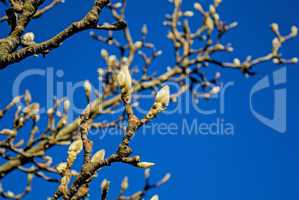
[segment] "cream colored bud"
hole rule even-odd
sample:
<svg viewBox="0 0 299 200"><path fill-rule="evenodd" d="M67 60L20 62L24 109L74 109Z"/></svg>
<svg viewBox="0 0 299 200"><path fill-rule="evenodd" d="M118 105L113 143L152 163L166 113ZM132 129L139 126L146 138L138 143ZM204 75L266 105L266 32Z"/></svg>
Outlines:
<svg viewBox="0 0 299 200"><path fill-rule="evenodd" d="M275 32L279 31L279 25L276 23L272 23L271 26L273 32Z"/></svg>
<svg viewBox="0 0 299 200"><path fill-rule="evenodd" d="M80 139L76 140L69 146L68 152L69 154L72 153L78 154L82 150L83 146L82 140Z"/></svg>
<svg viewBox="0 0 299 200"><path fill-rule="evenodd" d="M138 49L142 48L143 44L142 41L136 41L134 45L135 48Z"/></svg>
<svg viewBox="0 0 299 200"><path fill-rule="evenodd" d="M35 36L33 32L27 32L29 33L25 33L22 37L22 42L26 45L32 44L34 42Z"/></svg>
<svg viewBox="0 0 299 200"><path fill-rule="evenodd" d="M89 96L91 92L91 87L92 89L91 83L87 80L85 81L84 82L84 88L87 96Z"/></svg>
<svg viewBox="0 0 299 200"><path fill-rule="evenodd" d="M141 31L142 33L142 34L146 35L148 32L148 28L146 24L144 24Z"/></svg>
<svg viewBox="0 0 299 200"><path fill-rule="evenodd" d="M108 58L109 55L107 50L106 49L102 49L101 52L101 56L104 58Z"/></svg>
<svg viewBox="0 0 299 200"><path fill-rule="evenodd" d="M237 58L236 57L233 61L234 65L238 65L237 66L241 65L241 61Z"/></svg>
<svg viewBox="0 0 299 200"><path fill-rule="evenodd" d="M212 5L210 5L209 10L211 14L217 13L216 12L216 8Z"/></svg>
<svg viewBox="0 0 299 200"><path fill-rule="evenodd" d="M299 58L295 57L291 59L291 61L293 64L297 64L298 63L298 59Z"/></svg>
<svg viewBox="0 0 299 200"><path fill-rule="evenodd" d="M64 110L67 111L69 110L70 106L70 102L67 98L64 102Z"/></svg>
<svg viewBox="0 0 299 200"><path fill-rule="evenodd" d="M17 133L15 129L11 130L12 129L2 129L0 132L0 134L8 136L16 136L16 132Z"/></svg>
<svg viewBox="0 0 299 200"><path fill-rule="evenodd" d="M159 196L158 195L154 195L153 198L152 196L150 200L159 200Z"/></svg>
<svg viewBox="0 0 299 200"><path fill-rule="evenodd" d="M215 49L219 50L223 50L225 48L221 43L220 45L219 43L215 45Z"/></svg>
<svg viewBox="0 0 299 200"><path fill-rule="evenodd" d="M298 35L298 28L296 26L292 26L291 29L291 34L294 38L295 37Z"/></svg>
<svg viewBox="0 0 299 200"><path fill-rule="evenodd" d="M119 72L117 76L117 81L120 87L127 89L127 90L131 88L132 84L132 80L129 70L128 65L123 65L121 70Z"/></svg>
<svg viewBox="0 0 299 200"><path fill-rule="evenodd" d="M104 179L101 184L101 189L107 191L109 188L110 182L106 179Z"/></svg>
<svg viewBox="0 0 299 200"><path fill-rule="evenodd" d="M167 37L167 38L171 40L174 39L174 34L172 32L168 32Z"/></svg>
<svg viewBox="0 0 299 200"><path fill-rule="evenodd" d="M214 86L216 87L213 87L211 91L209 92L214 95L219 93L221 89L219 86Z"/></svg>
<svg viewBox="0 0 299 200"><path fill-rule="evenodd" d="M91 160L92 163L97 163L103 160L104 160L105 156L105 150L100 150L96 152L93 156Z"/></svg>
<svg viewBox="0 0 299 200"><path fill-rule="evenodd" d="M118 2L114 4L114 8L121 8L122 7L122 3L120 2Z"/></svg>
<svg viewBox="0 0 299 200"><path fill-rule="evenodd" d="M31 104L30 108L32 113L36 114L39 113L40 107L41 106L37 103L32 103L34 104Z"/></svg>
<svg viewBox="0 0 299 200"><path fill-rule="evenodd" d="M49 108L47 111L47 115L50 116L52 116L54 113L54 109L53 108Z"/></svg>
<svg viewBox="0 0 299 200"><path fill-rule="evenodd" d="M115 55L110 55L108 58L108 65L111 66L115 65L115 64L117 60Z"/></svg>
<svg viewBox="0 0 299 200"><path fill-rule="evenodd" d="M213 16L215 20L215 21L219 21L220 20L220 16L216 13L214 14L213 15Z"/></svg>
<svg viewBox="0 0 299 200"><path fill-rule="evenodd" d="M67 163L65 162L61 162L63 163L59 163L56 167L56 169L59 174L63 174L67 168Z"/></svg>
<svg viewBox="0 0 299 200"><path fill-rule="evenodd" d="M203 9L200 3L196 2L195 4L194 2L194 8L199 11L202 12L203 10Z"/></svg>
<svg viewBox="0 0 299 200"><path fill-rule="evenodd" d="M146 169L149 168L153 167L155 164L156 163L148 162L138 162L137 165L137 167Z"/></svg>
<svg viewBox="0 0 299 200"><path fill-rule="evenodd" d="M171 177L171 175L172 174L168 173L162 178L161 183L163 184L167 182L168 182Z"/></svg>
<svg viewBox="0 0 299 200"><path fill-rule="evenodd" d="M168 106L170 98L170 90L168 85L167 85L163 87L158 91L158 93L156 95L155 101L156 103L160 103L164 105L162 106Z"/></svg>
<svg viewBox="0 0 299 200"><path fill-rule="evenodd" d="M32 98L30 93L29 90L26 90L24 95L24 99L27 104L29 104L31 102Z"/></svg>
<svg viewBox="0 0 299 200"><path fill-rule="evenodd" d="M195 14L191 11L185 11L184 14L184 16L189 17L191 17Z"/></svg>
<svg viewBox="0 0 299 200"><path fill-rule="evenodd" d="M15 198L17 196L11 191L7 191L6 194L8 198Z"/></svg>
<svg viewBox="0 0 299 200"><path fill-rule="evenodd" d="M274 58L273 61L274 64L279 64L280 62L280 60L276 58Z"/></svg>
<svg viewBox="0 0 299 200"><path fill-rule="evenodd" d="M121 184L121 188L123 191L127 190L127 189L129 186L128 177L124 177L124 178Z"/></svg>

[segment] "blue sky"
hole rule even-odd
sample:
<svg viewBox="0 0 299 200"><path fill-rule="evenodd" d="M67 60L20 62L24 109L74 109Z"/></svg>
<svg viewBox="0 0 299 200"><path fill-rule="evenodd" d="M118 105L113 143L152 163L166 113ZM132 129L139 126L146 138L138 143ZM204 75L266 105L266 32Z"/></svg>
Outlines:
<svg viewBox="0 0 299 200"><path fill-rule="evenodd" d="M155 119L154 123L174 123L183 130L184 119L190 123L194 121L201 123L217 123L219 119L224 126L228 123L232 124L234 128L234 134L229 136L196 134L196 130L190 135L137 135L132 144L135 153L141 155L144 160L157 163L152 172L154 181L169 172L173 175L169 183L154 191L150 194L158 193L162 200L166 199L243 200L262 200L266 199L277 200L287 199L292 200L299 200L299 137L297 132L299 107L298 80L299 71L297 65L287 66L287 84L278 87L287 89L287 132L282 134L264 125L256 119L250 110L249 103L249 94L251 89L259 80L284 66L277 67L270 63L256 67L257 76L247 78L237 71L222 70L224 84L232 83L225 93L224 113L219 111L219 99L213 99L208 102L200 101L202 108L207 109L213 108L217 110L216 114L206 115L200 114L193 109L189 112L177 113L172 115L164 114ZM231 32L225 37L225 41L230 41L237 51L230 58L239 57L244 59L247 55L259 56L269 52L273 36L268 26L273 22L279 23L283 33L287 33L292 25L299 25L298 18L299 1L293 0L254 0L248 1L224 0L220 8L221 17L229 21L239 21L239 27ZM96 70L102 62L100 55L100 51L103 45L91 39L88 32L83 32L68 40L60 48L55 50L44 58L31 57L0 72L1 88L0 106L6 104L12 95L12 86L17 76L28 69L36 68L43 70L53 66L55 74L60 68L64 73L62 77L55 77L56 82L76 82L88 79L93 83L97 84L97 77ZM172 7L167 0L148 1L128 1L127 18L130 27L135 38L139 35L139 31L144 23L148 24L149 30L149 39L165 52L155 64L160 72L173 62L170 58L172 51L169 43L166 39L166 30L162 25L164 14L171 11ZM77 0L71 1L67 0L64 4L58 6L42 18L31 23L27 31L33 31L39 41L49 38L71 22L80 18L90 7L91 1L83 3ZM117 194L122 177L128 175L131 187L128 192L133 192L142 186L143 176L143 171L132 167L116 164L110 168L104 169L92 186L90 199L99 199L99 191L100 179L107 178L112 181L111 199ZM255 110L268 117L272 116L274 102L273 97L274 87L270 87L263 92L255 96L253 101ZM22 85L23 90L27 88L31 90L33 98L45 105L46 101L46 86L44 78L36 76L25 80ZM44 199L53 193L55 186L36 179L33 186L33 192L25 199ZM98 135L92 136L96 148L106 148L108 153L112 153L120 140L120 136L108 136L101 140ZM13 173L6 180L4 186L21 192L20 179L22 175L18 173ZM283 50L283 54L288 57L298 56L299 39L295 39L288 43ZM51 150L50 154L57 160L65 158L66 151L63 147L56 150ZM80 91L76 100L76 105L83 105L85 99ZM185 0L183 5L188 9L192 9L194 0ZM5 29L2 23L0 36L5 36ZM9 121L0 121L0 128L4 127Z"/></svg>

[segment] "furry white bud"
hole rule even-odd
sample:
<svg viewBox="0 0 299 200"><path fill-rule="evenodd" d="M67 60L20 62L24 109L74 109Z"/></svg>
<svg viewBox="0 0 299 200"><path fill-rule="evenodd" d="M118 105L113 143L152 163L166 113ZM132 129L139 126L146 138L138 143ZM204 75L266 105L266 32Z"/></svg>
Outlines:
<svg viewBox="0 0 299 200"><path fill-rule="evenodd" d="M102 49L101 52L101 56L104 58L108 58L109 54L108 56L108 51L106 49Z"/></svg>
<svg viewBox="0 0 299 200"><path fill-rule="evenodd" d="M87 80L84 82L84 87L86 95L89 96L90 96L91 90L92 87L90 82Z"/></svg>
<svg viewBox="0 0 299 200"><path fill-rule="evenodd" d="M69 110L70 106L70 102L67 98L64 102L64 110L67 111Z"/></svg>
<svg viewBox="0 0 299 200"><path fill-rule="evenodd" d="M138 49L142 48L143 44L142 41L136 41L134 45L135 48Z"/></svg>
<svg viewBox="0 0 299 200"><path fill-rule="evenodd" d="M162 106L167 106L169 104L170 96L170 91L169 86L165 85L167 86L165 86L159 90L157 94L156 95L155 101L156 103L160 103L164 105Z"/></svg>
<svg viewBox="0 0 299 200"><path fill-rule="evenodd" d="M194 8L199 11L202 12L203 10L203 9L200 3L196 2L195 4L194 2Z"/></svg>
<svg viewBox="0 0 299 200"><path fill-rule="evenodd" d="M131 88L132 84L132 79L130 74L128 65L123 65L117 76L117 81L120 87L125 88L123 89L129 90Z"/></svg>
<svg viewBox="0 0 299 200"><path fill-rule="evenodd" d="M79 139L75 141L69 146L68 152L69 154L73 153L76 154L80 153L83 147L83 144L81 139Z"/></svg>
<svg viewBox="0 0 299 200"><path fill-rule="evenodd" d="M59 174L63 174L67 168L67 163L65 162L61 162L63 163L59 163L56 167L56 169Z"/></svg>
<svg viewBox="0 0 299 200"><path fill-rule="evenodd" d="M298 59L299 58L295 57L291 59L291 61L293 64L297 64L298 63Z"/></svg>
<svg viewBox="0 0 299 200"><path fill-rule="evenodd" d="M238 66L241 65L241 61L237 58L236 57L233 61L234 64Z"/></svg>
<svg viewBox="0 0 299 200"><path fill-rule="evenodd" d="M214 95L219 93L221 89L219 86L216 86L212 88L210 92L210 93Z"/></svg>
<svg viewBox="0 0 299 200"><path fill-rule="evenodd" d="M273 32L277 32L279 29L279 25L276 23L272 23L271 26Z"/></svg>
<svg viewBox="0 0 299 200"><path fill-rule="evenodd" d="M93 156L91 160L92 163L97 163L103 160L104 160L105 156L105 150L100 150L96 152Z"/></svg>
<svg viewBox="0 0 299 200"><path fill-rule="evenodd" d="M32 32L27 32L29 33L25 33L22 37L22 40L23 44L28 45L32 44L33 43L35 38L35 34Z"/></svg>
<svg viewBox="0 0 299 200"><path fill-rule="evenodd" d="M296 26L292 26L291 31L291 36L296 37L298 34L298 28Z"/></svg>
<svg viewBox="0 0 299 200"><path fill-rule="evenodd" d="M153 198L152 196L150 200L159 200L159 196L158 195L154 195Z"/></svg>
<svg viewBox="0 0 299 200"><path fill-rule="evenodd" d="M184 14L184 16L189 17L191 17L195 14L191 11L185 11Z"/></svg>
<svg viewBox="0 0 299 200"><path fill-rule="evenodd" d="M155 164L156 163L148 162L138 162L137 165L137 167L145 169L153 167Z"/></svg>

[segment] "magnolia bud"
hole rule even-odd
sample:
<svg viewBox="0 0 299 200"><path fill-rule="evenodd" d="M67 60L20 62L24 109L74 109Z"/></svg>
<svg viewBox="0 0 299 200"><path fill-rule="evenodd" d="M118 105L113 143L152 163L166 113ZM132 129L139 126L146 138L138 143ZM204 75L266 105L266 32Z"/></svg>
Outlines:
<svg viewBox="0 0 299 200"><path fill-rule="evenodd" d="M233 61L234 64L238 66L241 65L241 61L237 58L236 57Z"/></svg>
<svg viewBox="0 0 299 200"><path fill-rule="evenodd" d="M16 136L16 132L17 133L15 129L11 130L12 129L4 129L0 131L0 134L8 136Z"/></svg>
<svg viewBox="0 0 299 200"><path fill-rule="evenodd" d="M209 9L210 13L214 14L215 12L216 14L216 10L214 6L212 5L210 5Z"/></svg>
<svg viewBox="0 0 299 200"><path fill-rule="evenodd" d="M137 167L146 169L149 168L153 167L155 164L156 163L148 162L138 162L137 165Z"/></svg>
<svg viewBox="0 0 299 200"><path fill-rule="evenodd" d="M47 111L47 115L50 116L52 116L54 113L54 109L53 108L49 108Z"/></svg>
<svg viewBox="0 0 299 200"><path fill-rule="evenodd" d="M28 45L32 44L34 42L35 36L33 32L27 32L29 33L25 33L22 37L22 40L23 44Z"/></svg>
<svg viewBox="0 0 299 200"><path fill-rule="evenodd" d="M83 146L82 140L80 139L79 139L75 141L69 146L68 153L69 154L73 153L77 155L82 150Z"/></svg>
<svg viewBox="0 0 299 200"><path fill-rule="evenodd" d="M121 187L122 191L125 191L129 186L128 177L124 177L123 182L122 180Z"/></svg>
<svg viewBox="0 0 299 200"><path fill-rule="evenodd" d="M162 178L161 183L163 184L167 182L168 182L171 177L171 175L172 174L168 173Z"/></svg>
<svg viewBox="0 0 299 200"><path fill-rule="evenodd" d="M154 195L150 200L159 200L159 196L158 195Z"/></svg>
<svg viewBox="0 0 299 200"><path fill-rule="evenodd" d="M108 58L108 65L110 66L114 66L117 60L115 55L110 55Z"/></svg>
<svg viewBox="0 0 299 200"><path fill-rule="evenodd" d="M142 33L142 34L146 35L148 33L148 29L146 24L144 24L141 31Z"/></svg>
<svg viewBox="0 0 299 200"><path fill-rule="evenodd" d="M70 107L70 102L67 98L64 102L64 111L68 111Z"/></svg>
<svg viewBox="0 0 299 200"><path fill-rule="evenodd" d="M195 4L194 2L194 8L199 11L202 12L203 10L203 9L200 3L196 2Z"/></svg>
<svg viewBox="0 0 299 200"><path fill-rule="evenodd" d="M184 16L189 17L191 17L195 14L191 11L186 11L185 13L184 11Z"/></svg>
<svg viewBox="0 0 299 200"><path fill-rule="evenodd" d="M65 162L61 162L63 163L59 163L56 167L56 169L59 174L63 174L67 168L67 163Z"/></svg>
<svg viewBox="0 0 299 200"><path fill-rule="evenodd" d="M142 41L136 41L134 45L135 48L138 49L142 48L143 44Z"/></svg>
<svg viewBox="0 0 299 200"><path fill-rule="evenodd" d="M159 90L157 94L156 95L155 101L156 103L160 103L164 106L168 106L170 98L170 91L169 86L165 85L167 86L165 86Z"/></svg>
<svg viewBox="0 0 299 200"><path fill-rule="evenodd" d="M16 195L11 191L7 191L6 194L7 197L13 199L15 199Z"/></svg>
<svg viewBox="0 0 299 200"><path fill-rule="evenodd" d="M131 88L132 84L132 81L130 73L128 67L128 65L123 65L121 70L119 72L117 76L117 80L120 87L127 89L127 90Z"/></svg>
<svg viewBox="0 0 299 200"><path fill-rule="evenodd" d="M24 95L24 99L26 103L26 104L30 104L30 103L32 99L30 92L27 90L26 90Z"/></svg>
<svg viewBox="0 0 299 200"><path fill-rule="evenodd" d="M219 93L221 89L219 86L214 86L216 87L213 87L211 91L209 92L214 95Z"/></svg>
<svg viewBox="0 0 299 200"><path fill-rule="evenodd" d="M84 87L86 95L87 96L89 97L90 95L92 86L91 85L89 81L87 79L84 83Z"/></svg>
<svg viewBox="0 0 299 200"><path fill-rule="evenodd" d="M101 51L101 55L103 58L107 58L109 56L107 50L106 49L102 49Z"/></svg>
<svg viewBox="0 0 299 200"><path fill-rule="evenodd" d="M96 152L93 156L91 160L92 163L98 163L103 160L104 160L105 154L105 150L100 150Z"/></svg>
<svg viewBox="0 0 299 200"><path fill-rule="evenodd" d="M298 28L296 26L292 26L291 30L291 34L294 38L295 37L298 35Z"/></svg>
<svg viewBox="0 0 299 200"><path fill-rule="evenodd" d="M107 191L109 188L110 182L106 179L104 179L101 184L101 188L103 191Z"/></svg>
<svg viewBox="0 0 299 200"><path fill-rule="evenodd" d="M117 8L121 8L122 4L121 2L118 2L113 5L115 9L116 8L117 10Z"/></svg>
<svg viewBox="0 0 299 200"><path fill-rule="evenodd" d="M279 29L279 25L276 23L272 23L271 26L273 32L277 32Z"/></svg>
<svg viewBox="0 0 299 200"><path fill-rule="evenodd" d="M299 58L295 57L291 59L291 62L294 64L298 63L298 59Z"/></svg>

